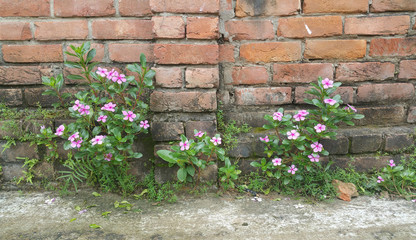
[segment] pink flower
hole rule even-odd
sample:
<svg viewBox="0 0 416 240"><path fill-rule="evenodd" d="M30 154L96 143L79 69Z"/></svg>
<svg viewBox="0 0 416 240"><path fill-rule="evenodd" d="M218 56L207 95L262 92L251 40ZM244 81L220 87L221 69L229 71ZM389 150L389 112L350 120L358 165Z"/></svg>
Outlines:
<svg viewBox="0 0 416 240"><path fill-rule="evenodd" d="M150 127L149 122L148 124L148 120L143 120L145 121L141 121L139 126L144 129L146 129Z"/></svg>
<svg viewBox="0 0 416 240"><path fill-rule="evenodd" d="M113 83L114 82L117 82L119 84L123 84L121 83L126 82L126 79L124 74L120 74L115 76L112 78Z"/></svg>
<svg viewBox="0 0 416 240"><path fill-rule="evenodd" d="M100 115L97 120L97 122L101 122L100 121L104 123L106 122L107 116L105 115Z"/></svg>
<svg viewBox="0 0 416 240"><path fill-rule="evenodd" d="M314 128L315 128L316 132L319 133L326 130L326 126L321 124L317 124Z"/></svg>
<svg viewBox="0 0 416 240"><path fill-rule="evenodd" d="M122 111L122 112L125 117L124 116L123 120L129 120L127 121L133 122L134 120L135 117L136 119L136 114L135 114L131 111L125 112L127 111Z"/></svg>
<svg viewBox="0 0 416 240"><path fill-rule="evenodd" d="M277 166L282 164L282 159L280 158L276 158L272 159L272 162L274 166Z"/></svg>
<svg viewBox="0 0 416 240"><path fill-rule="evenodd" d="M42 131L46 128L45 127L43 124L40 128L41 132Z"/></svg>
<svg viewBox="0 0 416 240"><path fill-rule="evenodd" d="M311 144L311 148L312 148L314 152L320 152L322 151L323 145L318 142L315 142Z"/></svg>
<svg viewBox="0 0 416 240"><path fill-rule="evenodd" d="M293 116L296 122L297 121L301 121L305 120L305 118L309 113L308 111L304 110L300 110L298 113Z"/></svg>
<svg viewBox="0 0 416 240"><path fill-rule="evenodd" d="M82 214L88 211L86 210L88 209L84 209L80 211L79 210L78 214Z"/></svg>
<svg viewBox="0 0 416 240"><path fill-rule="evenodd" d="M96 145L96 144L100 145L102 144L105 137L106 136L100 135L98 135L91 140L92 144L92 145Z"/></svg>
<svg viewBox="0 0 416 240"><path fill-rule="evenodd" d="M188 141L187 139L185 142L180 142L180 147L182 148L180 148L182 151L187 150L189 150L190 146L189 142Z"/></svg>
<svg viewBox="0 0 416 240"><path fill-rule="evenodd" d="M75 141L75 139L79 138L79 132L77 132L75 133L68 138L69 141Z"/></svg>
<svg viewBox="0 0 416 240"><path fill-rule="evenodd" d="M380 183L384 181L384 179L380 176L378 176L378 178L377 182Z"/></svg>
<svg viewBox="0 0 416 240"><path fill-rule="evenodd" d="M346 105L348 106L343 109L347 110L351 110L355 112L357 112L357 109L352 106L348 104Z"/></svg>
<svg viewBox="0 0 416 240"><path fill-rule="evenodd" d="M109 153L104 155L104 160L109 161L111 161L112 155L113 154Z"/></svg>
<svg viewBox="0 0 416 240"><path fill-rule="evenodd" d="M275 112L274 114L273 112L273 119L275 120L282 121L283 113L279 112Z"/></svg>
<svg viewBox="0 0 416 240"><path fill-rule="evenodd" d="M267 135L263 138L262 137L258 138L261 140L259 141L267 142L265 143L269 142L269 139Z"/></svg>
<svg viewBox="0 0 416 240"><path fill-rule="evenodd" d="M300 135L296 130L292 130L288 132L287 133L288 139L293 139L293 140L297 139Z"/></svg>
<svg viewBox="0 0 416 240"><path fill-rule="evenodd" d="M307 158L309 158L311 162L319 162L319 160L320 156L317 154L311 154L307 156L309 157Z"/></svg>
<svg viewBox="0 0 416 240"><path fill-rule="evenodd" d="M79 148L81 147L81 143L83 142L82 138L79 138L79 139L72 141L71 142L71 147L75 148L75 147Z"/></svg>
<svg viewBox="0 0 416 240"><path fill-rule="evenodd" d="M214 145L218 145L221 144L221 139L219 136L218 138L214 137L210 140Z"/></svg>
<svg viewBox="0 0 416 240"><path fill-rule="evenodd" d="M96 74L100 75L101 77L105 77L106 76L108 72L107 69L99 67L98 66L98 71L97 69Z"/></svg>
<svg viewBox="0 0 416 240"><path fill-rule="evenodd" d="M79 109L78 110L81 116L82 115L88 115L90 113L89 108L90 110L90 106L86 105L81 105Z"/></svg>
<svg viewBox="0 0 416 240"><path fill-rule="evenodd" d="M393 159L389 160L389 166L392 167L396 166Z"/></svg>
<svg viewBox="0 0 416 240"><path fill-rule="evenodd" d="M55 135L59 136L63 135L63 133L65 129L64 125L60 125L56 131Z"/></svg>
<svg viewBox="0 0 416 240"><path fill-rule="evenodd" d="M415 203L416 203L416 199L412 199L411 201Z"/></svg>
<svg viewBox="0 0 416 240"><path fill-rule="evenodd" d="M199 131L193 136L201 138L204 134L202 131Z"/></svg>
<svg viewBox="0 0 416 240"><path fill-rule="evenodd" d="M112 70L107 72L106 76L108 80L112 80L112 78L116 75L118 75L118 72L113 69Z"/></svg>
<svg viewBox="0 0 416 240"><path fill-rule="evenodd" d="M294 173L298 170L295 165L291 165L289 170L288 171L289 173L294 174L296 174Z"/></svg>
<svg viewBox="0 0 416 240"><path fill-rule="evenodd" d="M82 105L79 100L76 100L75 103L76 104L72 107L74 111L78 110Z"/></svg>
<svg viewBox="0 0 416 240"><path fill-rule="evenodd" d="M306 110L301 110L297 113L300 114L303 116L306 116L310 113Z"/></svg>
<svg viewBox="0 0 416 240"><path fill-rule="evenodd" d="M333 86L333 81L327 78L326 77L323 81L322 79L322 84L324 88L325 89L332 88Z"/></svg>
<svg viewBox="0 0 416 240"><path fill-rule="evenodd" d="M104 107L101 108L101 110L104 110L114 112L115 110L116 104L114 104L111 102L106 104L105 103Z"/></svg>
<svg viewBox="0 0 416 240"><path fill-rule="evenodd" d="M337 101L333 99L324 99L324 102L332 106L333 105L337 103Z"/></svg>

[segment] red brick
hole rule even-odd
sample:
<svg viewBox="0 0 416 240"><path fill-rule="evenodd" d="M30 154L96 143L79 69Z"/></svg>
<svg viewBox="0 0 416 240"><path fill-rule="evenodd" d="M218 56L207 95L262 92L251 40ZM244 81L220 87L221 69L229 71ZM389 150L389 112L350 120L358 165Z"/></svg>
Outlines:
<svg viewBox="0 0 416 240"><path fill-rule="evenodd" d="M115 2L112 0L103 0L99 1L93 0L54 0L54 10L55 16L62 17L66 17L89 16L93 17L100 16L111 16L115 15L115 9L113 3Z"/></svg>
<svg viewBox="0 0 416 240"><path fill-rule="evenodd" d="M105 53L105 49L104 44L94 43L91 44L91 49L95 49L96 51L96 55L93 59L93 61L98 62L102 62L104 61ZM67 51L71 53L73 53L73 51L70 47L70 45L72 45L76 47L78 47L82 44L74 43L68 43L66 50ZM69 61L78 61L78 58L68 55L66 55L66 60Z"/></svg>
<svg viewBox="0 0 416 240"><path fill-rule="evenodd" d="M240 50L240 56L247 61L252 62L283 62L301 60L301 46L300 42L264 42L262 43L250 43L241 45Z"/></svg>
<svg viewBox="0 0 416 240"><path fill-rule="evenodd" d="M370 56L408 56L416 54L416 38L392 38L390 39L372 39L370 43Z"/></svg>
<svg viewBox="0 0 416 240"><path fill-rule="evenodd" d="M308 59L356 59L363 58L366 53L366 40L307 40L305 47L304 57Z"/></svg>
<svg viewBox="0 0 416 240"><path fill-rule="evenodd" d="M324 37L331 36L342 35L342 16L322 16L320 17L313 17L291 18L285 18L279 19L278 24L277 35L289 38L294 38L317 37ZM305 25L311 30L311 34L309 34Z"/></svg>
<svg viewBox="0 0 416 240"><path fill-rule="evenodd" d="M391 101L400 101L409 100L414 98L415 90L413 84L409 83L396 83L392 84L368 84L359 86L357 90L357 102L370 102Z"/></svg>
<svg viewBox="0 0 416 240"><path fill-rule="evenodd" d="M29 23L21 22L6 22L2 21L4 22L0 22L0 41L5 40L29 40L33 37L31 32Z"/></svg>
<svg viewBox="0 0 416 240"><path fill-rule="evenodd" d="M219 57L219 52L218 45L211 44L213 45L181 44L155 44L154 49L155 58L157 63L162 64L217 64Z"/></svg>
<svg viewBox="0 0 416 240"><path fill-rule="evenodd" d="M35 22L36 29L34 34L36 40L61 40L82 39L86 39L88 36L88 26L86 20L72 20L70 21L57 21L39 22Z"/></svg>
<svg viewBox="0 0 416 240"><path fill-rule="evenodd" d="M150 5L149 0L121 0L123 1L119 1L119 11L121 16L147 16L152 14L150 7Z"/></svg>
<svg viewBox="0 0 416 240"><path fill-rule="evenodd" d="M157 112L168 112L172 111L193 112L200 112L213 111L217 109L216 95L215 91L203 92L194 91L186 92L172 92L154 91L150 97L150 107L152 111Z"/></svg>
<svg viewBox="0 0 416 240"><path fill-rule="evenodd" d="M219 36L219 21L217 17L188 17L187 20L186 34L188 39L217 39Z"/></svg>
<svg viewBox="0 0 416 240"><path fill-rule="evenodd" d="M110 60L118 62L139 62L140 60L140 55L141 53L145 54L147 61L150 62L154 61L153 49L153 45L151 44L119 44L113 43L115 44L109 44L109 54Z"/></svg>
<svg viewBox="0 0 416 240"><path fill-rule="evenodd" d="M333 69L332 64L328 63L305 63L303 64L274 64L273 69L274 73L273 78L273 83L305 83L316 82L319 77L333 79Z"/></svg>
<svg viewBox="0 0 416 240"><path fill-rule="evenodd" d="M0 0L0 6L2 6L0 9L0 17L12 17L16 16L27 17L50 16L50 0L29 0L31 1L25 0Z"/></svg>
<svg viewBox="0 0 416 240"><path fill-rule="evenodd" d="M223 1L220 3L222 4L220 8L226 10L231 11L229 10L233 10L233 0L226 0L225 2Z"/></svg>
<svg viewBox="0 0 416 240"><path fill-rule="evenodd" d="M202 131L203 132L207 132L207 135L210 136L214 136L217 132L216 124L215 121L188 121L185 123L185 127L186 137L189 139L195 139L194 132L194 130Z"/></svg>
<svg viewBox="0 0 416 240"><path fill-rule="evenodd" d="M409 108L409 114L408 112L407 122L410 123L415 123L416 121L416 106L413 106Z"/></svg>
<svg viewBox="0 0 416 240"><path fill-rule="evenodd" d="M160 67L152 69L156 71L155 81L155 85L158 86L166 88L181 88L182 86L182 69L178 67L166 68L168 67Z"/></svg>
<svg viewBox="0 0 416 240"><path fill-rule="evenodd" d="M151 129L150 127L151 131L152 137L154 141L170 141L181 140L180 135L184 134L184 127L182 122L152 122Z"/></svg>
<svg viewBox="0 0 416 240"><path fill-rule="evenodd" d="M219 72L218 68L199 68L189 67L191 68L187 68L185 74L185 78L186 88L213 88L218 87L219 83Z"/></svg>
<svg viewBox="0 0 416 240"><path fill-rule="evenodd" d="M227 38L231 38L234 40L248 40L252 39L259 40L269 39L273 39L274 37L273 23L269 20L239 20L235 21L227 21L225 24L225 29L229 34Z"/></svg>
<svg viewBox="0 0 416 240"><path fill-rule="evenodd" d="M346 18L345 23L345 34L366 35L387 35L402 34L406 34L409 28L410 24L410 16L406 15L398 16L374 17L360 17Z"/></svg>
<svg viewBox="0 0 416 240"><path fill-rule="evenodd" d="M150 0L150 7L153 12L161 12L184 13L219 13L219 0L168 0L170 1L162 0Z"/></svg>
<svg viewBox="0 0 416 240"><path fill-rule="evenodd" d="M297 14L300 7L300 0L266 0L262 1L244 0L237 0L236 5L236 17L257 16L282 16L293 15Z"/></svg>
<svg viewBox="0 0 416 240"><path fill-rule="evenodd" d="M95 39L153 39L152 21L150 20L135 19L121 20L109 20L106 19L102 20L96 20L92 22L92 37Z"/></svg>
<svg viewBox="0 0 416 240"><path fill-rule="evenodd" d="M234 46L230 44L223 44L219 45L219 61L222 62L235 62L234 53Z"/></svg>
<svg viewBox="0 0 416 240"><path fill-rule="evenodd" d="M334 93L329 96L341 95L341 100L342 100L344 104L350 103L350 104L354 102L354 89L351 87L339 87ZM305 103L304 99L308 99L311 100L315 98L316 98L316 96L306 93L307 91L311 90L311 87L303 87L299 86L301 87L296 87L295 92L295 102L298 104L303 104Z"/></svg>
<svg viewBox="0 0 416 240"><path fill-rule="evenodd" d="M41 70L39 66L0 66L0 85L23 85L40 84L42 83L41 78Z"/></svg>
<svg viewBox="0 0 416 240"><path fill-rule="evenodd" d="M393 124L402 123L406 121L406 112L403 106L371 106L369 107L356 107L359 113L365 115L365 118L355 121L359 125L389 125Z"/></svg>
<svg viewBox="0 0 416 240"><path fill-rule="evenodd" d="M269 76L266 67L255 66L253 67L233 67L232 76L232 84L235 85L247 85L262 84L266 84L268 80Z"/></svg>
<svg viewBox="0 0 416 240"><path fill-rule="evenodd" d="M152 19L153 28L153 32L156 38L184 38L185 36L185 23L182 17L180 16L153 16Z"/></svg>
<svg viewBox="0 0 416 240"><path fill-rule="evenodd" d="M377 12L396 11L416 11L416 2L413 0L373 0L372 3L371 8L371 12Z"/></svg>
<svg viewBox="0 0 416 240"><path fill-rule="evenodd" d="M63 62L62 47L60 44L52 44L50 45L3 45L2 47L3 57L4 61L9 62L15 62L19 63L28 62Z"/></svg>
<svg viewBox="0 0 416 240"><path fill-rule="evenodd" d="M23 97L21 89L0 89L0 102L3 102L7 105L5 106L14 107L22 105L23 101Z"/></svg>
<svg viewBox="0 0 416 240"><path fill-rule="evenodd" d="M334 0L304 0L303 5L303 13L335 13L337 12L342 13L366 13L368 10L368 0L350 0L346 1Z"/></svg>
<svg viewBox="0 0 416 240"><path fill-rule="evenodd" d="M266 87L264 88L238 88L235 90L236 102L237 105L276 105L287 104L292 102L291 97L291 87Z"/></svg>
<svg viewBox="0 0 416 240"><path fill-rule="evenodd" d="M383 80L394 77L395 67L394 63L384 62L386 63L376 62L370 62L360 63L356 62L354 63L340 63L337 68L336 73L336 80L346 82L350 81L355 82L359 81L376 80Z"/></svg>
<svg viewBox="0 0 416 240"><path fill-rule="evenodd" d="M404 60L400 62L400 69L399 78L406 79L416 79L416 60Z"/></svg>

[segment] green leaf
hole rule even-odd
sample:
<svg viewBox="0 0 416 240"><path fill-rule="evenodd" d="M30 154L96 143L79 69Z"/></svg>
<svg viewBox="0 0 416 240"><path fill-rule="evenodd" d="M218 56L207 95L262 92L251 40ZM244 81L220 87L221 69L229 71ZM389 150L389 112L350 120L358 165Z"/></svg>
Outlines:
<svg viewBox="0 0 416 240"><path fill-rule="evenodd" d="M286 185L291 181L287 178L285 178L283 182L284 185Z"/></svg>
<svg viewBox="0 0 416 240"><path fill-rule="evenodd" d="M97 193L98 192L93 192L92 195L96 197L101 197L101 194Z"/></svg>
<svg viewBox="0 0 416 240"><path fill-rule="evenodd" d="M361 119L365 117L364 115L360 114L356 114L352 117L355 119Z"/></svg>
<svg viewBox="0 0 416 240"><path fill-rule="evenodd" d="M259 163L254 161L250 163L251 166L256 167L258 167L256 168L263 166Z"/></svg>
<svg viewBox="0 0 416 240"><path fill-rule="evenodd" d="M82 69L82 67L79 63L75 62L67 61L64 63L65 66L71 68L75 68Z"/></svg>
<svg viewBox="0 0 416 240"><path fill-rule="evenodd" d="M94 49L92 49L88 52L86 61L87 63L89 62L94 58L96 54L96 50Z"/></svg>
<svg viewBox="0 0 416 240"><path fill-rule="evenodd" d="M137 159L142 157L144 155L142 153L136 152L131 155L129 156L132 158L136 158Z"/></svg>
<svg viewBox="0 0 416 240"><path fill-rule="evenodd" d="M104 212L101 214L103 217L107 217L110 213L111 215L111 211L107 211L105 212Z"/></svg>
<svg viewBox="0 0 416 240"><path fill-rule="evenodd" d="M84 77L83 77L79 75L67 75L67 78L73 80L84 80Z"/></svg>
<svg viewBox="0 0 416 240"><path fill-rule="evenodd" d="M53 89L47 89L41 94L44 95L57 96L56 90L55 92Z"/></svg>
<svg viewBox="0 0 416 240"><path fill-rule="evenodd" d="M154 78L153 77L155 76L155 71L153 70L149 70L145 75L144 77L150 79L150 80Z"/></svg>
<svg viewBox="0 0 416 240"><path fill-rule="evenodd" d="M152 79L146 78L144 78L144 81L145 85L149 87L153 85L153 83Z"/></svg>
<svg viewBox="0 0 416 240"><path fill-rule="evenodd" d="M72 222L76 220L77 220L77 218L73 218L68 222Z"/></svg>
<svg viewBox="0 0 416 240"><path fill-rule="evenodd" d="M142 53L141 52L140 58L140 62L142 67L145 68L146 66L146 58L144 54Z"/></svg>
<svg viewBox="0 0 416 240"><path fill-rule="evenodd" d="M177 163L177 159L172 156L172 152L168 150L158 150L156 154L164 160L170 163Z"/></svg>
<svg viewBox="0 0 416 240"><path fill-rule="evenodd" d="M129 64L128 66L127 64L127 69L131 71L132 72L136 72L140 74L142 73L142 68L137 64Z"/></svg>
<svg viewBox="0 0 416 240"><path fill-rule="evenodd" d="M83 43L81 47L82 47L82 53L84 54L88 52L90 50L91 44L90 42L87 42Z"/></svg>
<svg viewBox="0 0 416 240"><path fill-rule="evenodd" d="M180 168L177 173L177 177L179 181L183 182L185 181L187 176L187 172L184 168Z"/></svg>
<svg viewBox="0 0 416 240"><path fill-rule="evenodd" d="M193 166L189 165L188 165L186 169L187 173L192 176L194 176L195 172L195 168Z"/></svg>
<svg viewBox="0 0 416 240"><path fill-rule="evenodd" d="M89 227L94 229L103 228L99 225L95 224L90 224Z"/></svg>

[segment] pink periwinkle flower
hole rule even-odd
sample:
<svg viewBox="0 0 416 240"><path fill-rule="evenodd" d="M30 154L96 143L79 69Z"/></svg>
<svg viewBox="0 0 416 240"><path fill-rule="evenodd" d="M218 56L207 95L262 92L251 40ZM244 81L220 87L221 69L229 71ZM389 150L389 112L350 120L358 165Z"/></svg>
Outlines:
<svg viewBox="0 0 416 240"><path fill-rule="evenodd" d="M59 136L63 135L65 129L64 125L60 125L56 131L55 135Z"/></svg>
<svg viewBox="0 0 416 240"><path fill-rule="evenodd" d="M82 141L83 143L83 139L81 138L79 138L73 141L71 141L71 147L76 148L74 147L79 148L81 147L81 145Z"/></svg>
<svg viewBox="0 0 416 240"><path fill-rule="evenodd" d="M96 144L100 145L102 144L104 139L106 136L100 135L98 135L91 140L92 144L92 145L96 145Z"/></svg>
<svg viewBox="0 0 416 240"><path fill-rule="evenodd" d="M323 81L322 79L322 84L325 90L326 89L334 87L333 86L334 81L333 83L333 81L327 78L326 77Z"/></svg>
<svg viewBox="0 0 416 240"><path fill-rule="evenodd" d="M43 130L45 130L45 126L43 124L40 128L41 133Z"/></svg>
<svg viewBox="0 0 416 240"><path fill-rule="evenodd" d="M273 113L273 119L275 120L282 121L283 115L284 114L280 112L277 112Z"/></svg>
<svg viewBox="0 0 416 240"><path fill-rule="evenodd" d="M210 140L214 145L218 145L221 144L221 138L220 137L216 138L218 137L214 137Z"/></svg>
<svg viewBox="0 0 416 240"><path fill-rule="evenodd" d="M323 148L323 145L318 142L315 142L311 144L311 148L312 148L314 152L321 152Z"/></svg>
<svg viewBox="0 0 416 240"><path fill-rule="evenodd" d="M97 69L96 74L100 75L102 77L106 77L108 72L108 70L104 68L98 67L98 71Z"/></svg>
<svg viewBox="0 0 416 240"><path fill-rule="evenodd" d="M393 159L389 160L389 166L392 167L396 166Z"/></svg>
<svg viewBox="0 0 416 240"><path fill-rule="evenodd" d="M100 121L104 123L107 121L107 117L109 116L104 115L100 115L97 120L97 122L101 122Z"/></svg>
<svg viewBox="0 0 416 240"><path fill-rule="evenodd" d="M202 131L199 131L193 136L201 138L204 134Z"/></svg>
<svg viewBox="0 0 416 240"><path fill-rule="evenodd" d="M415 203L416 203L416 199L412 199L411 201Z"/></svg>
<svg viewBox="0 0 416 240"><path fill-rule="evenodd" d="M276 158L272 159L272 162L274 166L277 166L282 164L282 159L280 158Z"/></svg>
<svg viewBox="0 0 416 240"><path fill-rule="evenodd" d="M291 139L296 140L300 135L296 130L292 130L288 132L287 133L288 139Z"/></svg>
<svg viewBox="0 0 416 240"><path fill-rule="evenodd" d="M86 210L88 209L84 209L80 211L79 210L78 214L82 214L88 211Z"/></svg>
<svg viewBox="0 0 416 240"><path fill-rule="evenodd" d="M123 120L127 120L131 122L135 121L134 120L135 117L136 119L136 114L135 114L131 111L122 111L122 112L125 117L124 116Z"/></svg>
<svg viewBox="0 0 416 240"><path fill-rule="evenodd" d="M140 125L139 126L144 129L146 129L150 127L150 123L149 125L148 120L143 120L145 121L140 121Z"/></svg>
<svg viewBox="0 0 416 240"><path fill-rule="evenodd" d="M317 154L311 154L307 156L309 157L307 158L309 158L311 162L319 162L319 160L320 156Z"/></svg>
<svg viewBox="0 0 416 240"><path fill-rule="evenodd" d="M300 110L298 113L293 116L296 122L297 121L301 121L305 120L305 118L309 113L308 111L304 110Z"/></svg>
<svg viewBox="0 0 416 240"><path fill-rule="evenodd" d="M384 179L380 176L378 176L378 178L377 182L380 183L384 181Z"/></svg>
<svg viewBox="0 0 416 240"><path fill-rule="evenodd" d="M76 100L74 106L72 107L74 111L78 110L82 105L79 100Z"/></svg>
<svg viewBox="0 0 416 240"><path fill-rule="evenodd" d="M357 109L351 105L347 104L347 105L348 106L343 109L350 111L348 110L353 110L351 111L357 112Z"/></svg>
<svg viewBox="0 0 416 240"><path fill-rule="evenodd" d="M79 138L79 132L77 132L75 133L68 138L69 141L75 141L75 139Z"/></svg>
<svg viewBox="0 0 416 240"><path fill-rule="evenodd" d="M81 105L79 109L78 108L78 113L79 111L80 115L88 115L90 113L89 108L90 110L90 106L88 105Z"/></svg>
<svg viewBox="0 0 416 240"><path fill-rule="evenodd" d="M259 141L267 142L265 143L269 142L269 139L267 135L263 138L262 137L258 138L261 140Z"/></svg>
<svg viewBox="0 0 416 240"><path fill-rule="evenodd" d="M297 169L295 165L291 165L289 170L288 171L289 173L294 174L295 174L298 169Z"/></svg>
<svg viewBox="0 0 416 240"><path fill-rule="evenodd" d="M181 148L180 147L181 151L188 150L189 150L190 146L189 142L188 141L187 139L185 142L180 142L180 144L179 144Z"/></svg>
<svg viewBox="0 0 416 240"><path fill-rule="evenodd" d="M336 104L338 102L336 100L332 99L324 99L324 102L332 106Z"/></svg>
<svg viewBox="0 0 416 240"><path fill-rule="evenodd" d="M104 155L104 160L109 161L111 161L113 155L111 154L113 153L108 153Z"/></svg>
<svg viewBox="0 0 416 240"><path fill-rule="evenodd" d="M112 70L107 72L106 76L108 80L112 80L113 77L119 74L118 73L118 72L113 69Z"/></svg>
<svg viewBox="0 0 416 240"><path fill-rule="evenodd" d="M319 133L326 130L326 126L321 124L317 124L314 128L315 128L316 132Z"/></svg>
<svg viewBox="0 0 416 240"><path fill-rule="evenodd" d="M111 102L110 102L106 104L100 109L102 110L111 111L109 112L114 112L115 110L116 104L115 104Z"/></svg>
<svg viewBox="0 0 416 240"><path fill-rule="evenodd" d="M113 83L114 82L117 82L119 84L123 84L121 83L126 82L126 79L124 74L119 74L115 76L112 78Z"/></svg>
<svg viewBox="0 0 416 240"><path fill-rule="evenodd" d="M307 110L301 110L297 113L300 114L303 116L305 116L309 115L309 112Z"/></svg>

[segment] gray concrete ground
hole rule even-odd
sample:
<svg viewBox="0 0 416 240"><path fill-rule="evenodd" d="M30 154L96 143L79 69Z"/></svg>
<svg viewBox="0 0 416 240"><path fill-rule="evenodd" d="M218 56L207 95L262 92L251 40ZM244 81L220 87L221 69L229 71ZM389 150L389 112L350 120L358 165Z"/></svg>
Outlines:
<svg viewBox="0 0 416 240"><path fill-rule="evenodd" d="M308 203L304 200L296 200L284 198L280 201L274 201L277 196L263 197L262 202L255 202L249 195L239 198L230 195L219 197L214 194L209 194L199 197L180 197L176 203L170 204L155 205L145 200L127 199L133 205L132 210L126 213L123 209L114 208L114 202L123 200L121 196L113 194L104 194L100 197L91 196L92 191L84 190L78 194L70 196L60 197L55 192L34 192L0 191L0 239L151 239L155 240L178 239L300 239L407 239L416 239L416 203L403 200L386 200L373 197L358 197L349 202L338 200L313 204ZM82 209L92 205L98 206L88 208L86 213L79 214L75 207L79 205ZM101 229L91 229L90 224L101 225ZM111 211L107 218L100 215L106 211ZM50 204L44 202L55 197L56 201ZM74 222L69 221L77 217Z"/></svg>

